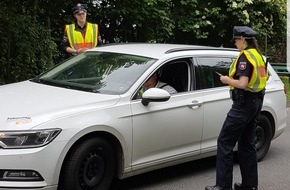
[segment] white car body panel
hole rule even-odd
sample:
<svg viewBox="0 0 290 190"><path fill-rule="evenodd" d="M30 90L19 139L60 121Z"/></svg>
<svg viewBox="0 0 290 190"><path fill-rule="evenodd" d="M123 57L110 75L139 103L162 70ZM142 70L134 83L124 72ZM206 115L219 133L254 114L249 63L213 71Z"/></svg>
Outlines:
<svg viewBox="0 0 290 190"><path fill-rule="evenodd" d="M186 93L188 94L176 95L172 95L169 101L162 103L151 103L145 107L139 102L132 103L133 121L134 125L133 136L133 158L132 162L133 170L158 164L158 160L163 163L163 159L169 159L174 156L182 156L184 154L198 155L200 152L200 143L202 131L202 120L200 120L203 114L203 108L199 106L194 107L189 105L194 101L201 102L200 96L196 95L193 93Z"/></svg>
<svg viewBox="0 0 290 190"><path fill-rule="evenodd" d="M27 81L10 85L0 86L1 93L0 94L0 99L5 98L5 102L1 102L0 113L1 111L0 120L0 128L12 130L29 129L46 122L71 114L78 113L92 109L100 108L113 105L117 103L119 99L119 96L101 95L90 93L85 93L81 91L72 90L53 87L46 85L42 85ZM29 117L32 119L26 122L24 121L17 126L15 123L18 117L20 119L23 117Z"/></svg>
<svg viewBox="0 0 290 190"><path fill-rule="evenodd" d="M0 149L1 164L0 169L21 170L34 170L40 173L44 180L36 182L6 181L0 181L0 189L28 189L57 190L62 165L68 152L78 140L92 133L104 133L109 134L116 139L120 145L122 153L120 160L117 176L123 178L171 165L208 156L214 155L216 150L217 138L227 113L231 106L232 102L229 95L229 87L222 87L197 90L173 94L167 102L150 102L148 106L144 106L140 99L133 99L133 95L150 76L154 72L167 62L171 60L192 57L197 59L201 56L233 57L237 56L239 52L227 51L209 51L205 49L180 51L169 53L163 53L171 48L188 49L193 47L188 45L144 44L126 44L114 46L103 46L87 51L91 52L100 51L132 54L159 59L153 65L146 70L125 93L118 95L112 95L88 92L51 86L28 81L0 86L0 134L7 131L61 128L61 133L47 145L36 148L12 149ZM268 68L271 74L267 83L266 92L262 111L272 116L275 128L273 139L281 135L286 126L286 98L283 84L270 65ZM187 82L192 82L193 78L191 77Z"/></svg>

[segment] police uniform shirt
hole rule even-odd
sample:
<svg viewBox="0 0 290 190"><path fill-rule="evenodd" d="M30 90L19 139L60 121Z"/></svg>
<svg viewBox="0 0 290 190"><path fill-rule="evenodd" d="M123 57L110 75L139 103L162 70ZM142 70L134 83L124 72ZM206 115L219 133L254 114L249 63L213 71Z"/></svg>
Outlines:
<svg viewBox="0 0 290 190"><path fill-rule="evenodd" d="M66 52L66 48L69 47L70 47L68 40L67 33L67 31L66 31L61 42L61 46L63 51ZM75 31L77 31L81 32L83 36L85 35L86 27L87 22L84 27L80 27L76 22L75 24Z"/></svg>
<svg viewBox="0 0 290 190"><path fill-rule="evenodd" d="M62 52L66 52L67 47L70 47L69 40L68 42L67 32L65 32L63 37L61 41L61 45L60 45L62 50L64 51ZM87 21L84 27L79 26L75 21L75 31L77 31L81 32L83 36L85 36ZM98 46L102 45L102 41L100 35L98 37ZM99 35L99 32L98 33Z"/></svg>
<svg viewBox="0 0 290 190"><path fill-rule="evenodd" d="M76 22L75 25L75 31L77 31L81 32L83 36L85 36L87 21L84 26L84 27L79 26Z"/></svg>
<svg viewBox="0 0 290 190"><path fill-rule="evenodd" d="M242 54L239 58L237 64L236 73L234 77L234 79L238 79L240 75L241 76L245 76L249 77L249 81L251 77L251 75L253 68L252 64L249 62L244 54Z"/></svg>

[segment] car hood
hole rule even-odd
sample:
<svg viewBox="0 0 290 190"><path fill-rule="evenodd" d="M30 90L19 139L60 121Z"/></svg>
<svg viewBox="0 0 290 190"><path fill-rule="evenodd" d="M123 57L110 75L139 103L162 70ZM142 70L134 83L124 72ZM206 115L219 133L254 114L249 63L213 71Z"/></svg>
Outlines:
<svg viewBox="0 0 290 190"><path fill-rule="evenodd" d="M29 81L25 81L17 83L0 86L0 130L17 130L30 129L42 123L46 122L69 115L78 113L89 110L98 109L116 104L120 98L118 95L106 95L88 92L73 90L36 83Z"/></svg>

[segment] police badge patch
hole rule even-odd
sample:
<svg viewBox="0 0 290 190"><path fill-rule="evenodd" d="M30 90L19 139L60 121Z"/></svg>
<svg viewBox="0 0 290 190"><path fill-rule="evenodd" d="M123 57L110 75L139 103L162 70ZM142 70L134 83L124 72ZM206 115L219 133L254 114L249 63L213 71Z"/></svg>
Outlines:
<svg viewBox="0 0 290 190"><path fill-rule="evenodd" d="M245 70L246 68L246 62L240 62L239 65L239 69L241 70Z"/></svg>

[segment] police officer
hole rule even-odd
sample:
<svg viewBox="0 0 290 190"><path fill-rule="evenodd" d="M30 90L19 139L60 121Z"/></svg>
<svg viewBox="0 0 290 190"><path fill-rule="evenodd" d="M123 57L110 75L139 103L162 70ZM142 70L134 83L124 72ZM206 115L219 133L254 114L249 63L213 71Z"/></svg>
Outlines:
<svg viewBox="0 0 290 190"><path fill-rule="evenodd" d="M218 145L216 167L216 186L207 186L204 190L232 190L233 166L233 149L238 141L238 158L242 179L242 183L235 183L234 186L235 190L258 190L258 184L257 157L255 145L255 131L257 123L257 119L262 107L265 88L268 75L265 62L259 50L255 37L257 33L252 28L245 26L235 26L233 29L233 39L236 46L241 52L235 62L230 65L229 76L220 76L221 82L230 86L230 91L233 102L232 106L225 120L218 139Z"/></svg>
<svg viewBox="0 0 290 190"><path fill-rule="evenodd" d="M72 24L66 25L64 35L61 44L63 51L69 53L67 54L75 55L79 54L102 43L98 28L98 25L96 24L91 23L86 21L87 13L87 5L78 3L75 7L72 8L72 11L75 18L75 22Z"/></svg>

